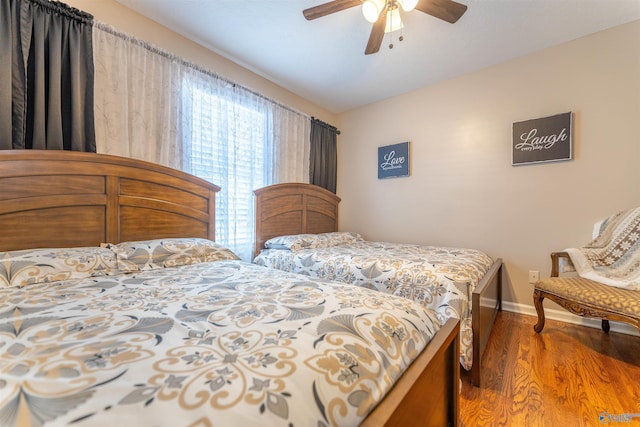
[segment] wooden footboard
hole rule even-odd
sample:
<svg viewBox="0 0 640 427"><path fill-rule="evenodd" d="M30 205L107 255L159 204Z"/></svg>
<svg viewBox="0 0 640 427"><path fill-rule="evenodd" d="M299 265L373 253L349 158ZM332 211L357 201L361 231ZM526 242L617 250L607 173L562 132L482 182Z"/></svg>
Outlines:
<svg viewBox="0 0 640 427"><path fill-rule="evenodd" d="M497 258L491 267L479 283L472 295L472 323L473 345L473 362L471 370L471 381L473 385L480 387L481 367L482 357L497 314L501 310L502 292L502 258Z"/></svg>
<svg viewBox="0 0 640 427"><path fill-rule="evenodd" d="M460 376L459 350L459 319L449 319L438 332L421 354L405 372L385 398L369 415L360 426L368 427L391 426L407 426L418 425L426 427L458 426L458 407Z"/></svg>

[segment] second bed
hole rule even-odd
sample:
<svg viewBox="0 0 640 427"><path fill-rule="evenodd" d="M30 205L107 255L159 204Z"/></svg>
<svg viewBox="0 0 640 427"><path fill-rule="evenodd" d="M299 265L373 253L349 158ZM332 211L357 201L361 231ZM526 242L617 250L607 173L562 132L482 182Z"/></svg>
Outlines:
<svg viewBox="0 0 640 427"><path fill-rule="evenodd" d="M433 311L435 316L442 322L450 318L460 319L460 361L462 366L471 372L471 383L480 386L480 371L481 359L497 312L501 307L501 258L493 259L480 250L368 241L355 232L337 232L339 197L321 187L300 183L286 183L265 187L256 191L256 243L254 264L367 287L414 300Z"/></svg>

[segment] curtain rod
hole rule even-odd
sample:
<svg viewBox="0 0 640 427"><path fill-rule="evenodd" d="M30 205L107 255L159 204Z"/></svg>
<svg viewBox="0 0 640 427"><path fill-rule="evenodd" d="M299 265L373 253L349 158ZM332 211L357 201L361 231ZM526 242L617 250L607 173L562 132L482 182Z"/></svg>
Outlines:
<svg viewBox="0 0 640 427"><path fill-rule="evenodd" d="M181 57L142 40L116 29L108 24L94 20L94 27L120 38L135 43L148 50L180 64L191 68L202 73L231 85L241 88L254 95L282 108L306 118L312 118L304 113L271 98L263 94L233 81L199 65L189 61Z"/></svg>
<svg viewBox="0 0 640 427"><path fill-rule="evenodd" d="M330 124L311 116L311 119L318 124L330 130L335 131L337 135L340 135L341 132L334 126Z"/></svg>

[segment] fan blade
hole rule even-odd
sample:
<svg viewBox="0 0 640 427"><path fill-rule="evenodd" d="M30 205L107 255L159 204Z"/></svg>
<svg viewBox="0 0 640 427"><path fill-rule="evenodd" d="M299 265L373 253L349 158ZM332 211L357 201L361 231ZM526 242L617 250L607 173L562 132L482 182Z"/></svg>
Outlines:
<svg viewBox="0 0 640 427"><path fill-rule="evenodd" d="M365 50L365 55L373 54L379 51L384 35L384 31L386 24L387 18L387 14L389 7L388 1L387 3L381 12L377 21L373 25L371 33Z"/></svg>
<svg viewBox="0 0 640 427"><path fill-rule="evenodd" d="M467 6L456 2L452 0L420 0L416 6L415 9L423 12L450 23L454 23L467 11Z"/></svg>
<svg viewBox="0 0 640 427"><path fill-rule="evenodd" d="M304 17L308 20L312 20L343 10L360 5L362 0L335 0L311 8L305 9L303 12Z"/></svg>

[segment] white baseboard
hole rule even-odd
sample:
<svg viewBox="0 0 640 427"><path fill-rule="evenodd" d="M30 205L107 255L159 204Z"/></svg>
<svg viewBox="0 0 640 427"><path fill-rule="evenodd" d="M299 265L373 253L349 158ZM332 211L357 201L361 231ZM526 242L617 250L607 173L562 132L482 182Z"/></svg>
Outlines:
<svg viewBox="0 0 640 427"><path fill-rule="evenodd" d="M553 320L601 329L601 319L586 318L575 315L567 311L554 309L544 308L545 318ZM520 314L538 317L534 306L503 301L502 306L503 310ZM640 336L638 329L629 324L610 321L610 331L636 336Z"/></svg>

